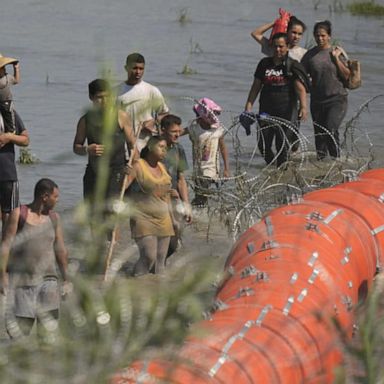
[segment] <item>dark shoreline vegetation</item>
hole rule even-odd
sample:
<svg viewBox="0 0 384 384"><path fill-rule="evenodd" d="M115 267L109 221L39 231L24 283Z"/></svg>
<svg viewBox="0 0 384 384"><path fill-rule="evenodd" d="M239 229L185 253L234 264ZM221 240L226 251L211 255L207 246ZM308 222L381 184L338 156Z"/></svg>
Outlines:
<svg viewBox="0 0 384 384"><path fill-rule="evenodd" d="M384 6L379 4L376 4L374 0L371 1L353 2L352 3L347 5L347 9L349 10L352 15L373 16L384 16Z"/></svg>
<svg viewBox="0 0 384 384"><path fill-rule="evenodd" d="M30 151L29 147L24 147L26 148L20 148L19 153L19 164L23 165L34 164L38 163L39 161L39 159Z"/></svg>

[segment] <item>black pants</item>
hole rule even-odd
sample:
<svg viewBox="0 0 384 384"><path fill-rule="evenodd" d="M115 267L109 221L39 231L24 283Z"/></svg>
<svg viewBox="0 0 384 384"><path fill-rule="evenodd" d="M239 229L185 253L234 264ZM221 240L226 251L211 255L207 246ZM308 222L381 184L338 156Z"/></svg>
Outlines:
<svg viewBox="0 0 384 384"><path fill-rule="evenodd" d="M326 157L328 153L331 157L336 158L340 156L339 139L339 127L346 114L348 105L347 96L341 96L326 103L319 103L311 102L311 113L314 124L315 142L316 150L318 159L320 160Z"/></svg>
<svg viewBox="0 0 384 384"><path fill-rule="evenodd" d="M94 217L101 219L106 219L113 212L112 207L113 200L118 199L122 188L125 175L124 168L110 169L109 175L106 187L105 192L101 197L100 195L101 200L97 203L96 198L97 175L88 164L83 179L83 192L84 200L89 202L91 211L89 219L92 233L94 227L98 225L98 224ZM112 229L107 231L107 237L110 241L112 234ZM102 216L95 215L96 212Z"/></svg>
<svg viewBox="0 0 384 384"><path fill-rule="evenodd" d="M267 164L271 164L275 161L277 166L279 166L287 161L288 145L287 130L284 126L274 122L268 121L260 121L258 127L258 147L260 152L264 158ZM277 154L277 158L275 159L275 154L272 148L273 140L275 140L275 146Z"/></svg>

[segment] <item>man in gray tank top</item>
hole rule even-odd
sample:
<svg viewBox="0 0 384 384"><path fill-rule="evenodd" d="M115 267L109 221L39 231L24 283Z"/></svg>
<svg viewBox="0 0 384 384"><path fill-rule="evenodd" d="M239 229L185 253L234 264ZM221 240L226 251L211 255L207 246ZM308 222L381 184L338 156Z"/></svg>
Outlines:
<svg viewBox="0 0 384 384"><path fill-rule="evenodd" d="M63 292L67 291L69 287L67 279L67 252L64 242L62 227L59 215L53 211L59 197L58 187L51 179L42 179L35 185L34 198L32 204L21 206L17 234L12 243L12 253L10 257L10 248L3 255L3 260L0 281L0 288L4 293L4 288L8 286L7 299L7 330L11 338L16 338L20 336L29 334L35 321L37 320L38 334L44 332L45 321L57 320L60 301L60 296L58 280L60 274L63 280ZM9 275L9 284L7 280L7 271Z"/></svg>

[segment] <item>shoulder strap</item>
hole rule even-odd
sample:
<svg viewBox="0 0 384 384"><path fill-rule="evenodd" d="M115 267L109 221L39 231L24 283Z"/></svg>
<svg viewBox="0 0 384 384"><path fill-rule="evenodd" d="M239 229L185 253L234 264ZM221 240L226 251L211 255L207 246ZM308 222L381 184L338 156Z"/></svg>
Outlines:
<svg viewBox="0 0 384 384"><path fill-rule="evenodd" d="M340 46L336 45L335 47L334 45L334 48L338 48L342 53L342 54L347 61L349 60L349 57L345 50Z"/></svg>
<svg viewBox="0 0 384 384"><path fill-rule="evenodd" d="M20 212L18 224L17 228L17 232L20 232L23 228L26 222L28 214L28 206L26 205L21 205L20 208ZM49 211L49 217L54 228L55 230L57 227L58 219L58 215L57 213L53 211Z"/></svg>
<svg viewBox="0 0 384 384"><path fill-rule="evenodd" d="M58 222L58 214L52 210L50 210L49 213L49 217L54 228L56 230Z"/></svg>
<svg viewBox="0 0 384 384"><path fill-rule="evenodd" d="M294 60L291 57L287 56L285 64L286 71L286 75L290 77L293 75L292 70L292 65Z"/></svg>
<svg viewBox="0 0 384 384"><path fill-rule="evenodd" d="M28 206L26 205L21 205L20 208L20 212L19 219L18 223L17 232L20 232L23 228L27 218L28 214Z"/></svg>

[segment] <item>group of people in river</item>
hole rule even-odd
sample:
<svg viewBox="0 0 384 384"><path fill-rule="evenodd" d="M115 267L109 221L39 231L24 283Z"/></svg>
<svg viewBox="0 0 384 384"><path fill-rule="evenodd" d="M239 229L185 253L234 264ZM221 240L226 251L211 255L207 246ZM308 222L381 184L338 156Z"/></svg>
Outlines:
<svg viewBox="0 0 384 384"><path fill-rule="evenodd" d="M201 207L207 204L206 191L222 177L230 177L228 150L224 138L225 130L220 120L222 109L215 101L206 97L196 100L193 106L195 117L185 128L180 117L171 113L160 90L144 80L145 59L139 52L127 55L125 66L128 78L114 88L106 79L97 78L88 84L91 107L78 121L73 144L74 154L88 157L83 182L83 198L92 209L102 204L103 218L112 215L111 203L123 194L133 209L130 220L131 232L139 251L139 258L134 268L134 277L152 272L163 274L167 258L177 247L181 226L192 221L192 206ZM290 153L298 150L300 122L308 118L307 93L310 93L310 110L314 124L316 153L319 161L329 154L332 158L340 157L338 129L347 111L347 92L344 85L349 76L347 61L341 48L332 46L332 27L329 21L316 22L312 31L317 45L308 51L298 45L306 28L305 23L290 15L286 32L276 32L267 40L265 33L275 26L275 21L254 29L252 35L267 56L258 63L243 112L238 117L248 136L252 126L256 121L258 147L267 164L273 164L284 169ZM58 280L61 274L65 293L69 285L67 275L68 253L65 246L62 226L59 215L53 211L59 196L58 184L49 179L41 179L36 183L33 203L20 206L19 189L15 161L15 146L28 146L29 134L14 108L10 86L21 81L18 60L0 56L0 109L2 116L0 138L0 203L2 214L2 231L0 277L0 292L7 290L11 311L23 334L29 334L33 323L47 315L57 319L60 300ZM185 172L188 168L187 155L178 140L181 135L188 135L192 144L193 175L195 195L190 204ZM14 68L14 76L7 74L4 67L10 63ZM252 109L259 96L259 110L257 114ZM90 214L91 234L96 224ZM276 153L271 149L275 140ZM222 157L223 171L219 170ZM107 237L112 238L112 228Z"/></svg>
<svg viewBox="0 0 384 384"><path fill-rule="evenodd" d="M345 51L339 46L332 46L332 25L328 20L316 22L313 29L313 34L316 44L313 48L306 50L298 45L306 28L305 24L294 16L290 16L286 33L280 32L273 34L269 40L263 34L274 26L275 22L269 23L261 26L252 31L251 35L262 46L262 52L269 56L259 61L254 75L254 79L245 106L244 111L240 116L240 121L249 136L251 125L258 119L258 143L259 149L267 164L275 163L279 167L288 160L288 149L292 152L297 151L299 144L298 132L301 121L305 121L308 117L307 97L305 93L310 93L310 111L314 127L316 153L319 160L324 159L328 154L333 158L340 157L339 138L339 127L347 112L347 91L345 85L350 75L350 71ZM259 111L257 115L252 112L253 105L259 93ZM276 156L271 146L275 139Z"/></svg>

